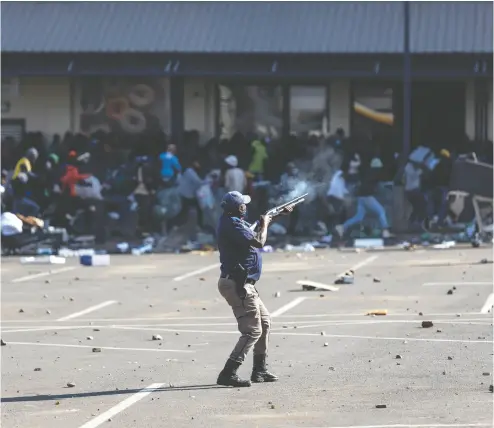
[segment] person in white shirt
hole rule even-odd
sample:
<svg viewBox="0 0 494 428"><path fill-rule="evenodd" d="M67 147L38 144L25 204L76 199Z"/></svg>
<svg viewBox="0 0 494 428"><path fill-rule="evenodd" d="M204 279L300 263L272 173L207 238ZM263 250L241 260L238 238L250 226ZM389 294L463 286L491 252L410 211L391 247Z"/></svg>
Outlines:
<svg viewBox="0 0 494 428"><path fill-rule="evenodd" d="M247 181L245 173L242 169L238 167L238 160L236 156L230 154L225 160L225 162L229 167L225 173L224 181L225 185L225 191L228 192L236 191L243 194L247 185Z"/></svg>
<svg viewBox="0 0 494 428"><path fill-rule="evenodd" d="M326 196L325 200L322 201L327 210L326 225L329 231L333 230L334 227L344 221L346 216L346 210L345 199L349 193L346 187L346 183L343 174L342 170L337 170L332 176ZM323 242L330 242L332 238L331 234L323 238Z"/></svg>

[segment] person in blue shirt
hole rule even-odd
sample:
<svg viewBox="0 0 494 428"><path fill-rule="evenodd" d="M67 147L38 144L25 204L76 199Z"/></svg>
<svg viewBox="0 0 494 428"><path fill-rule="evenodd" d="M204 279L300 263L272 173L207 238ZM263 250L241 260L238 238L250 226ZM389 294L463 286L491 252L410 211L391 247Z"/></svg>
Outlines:
<svg viewBox="0 0 494 428"><path fill-rule="evenodd" d="M260 217L257 232L253 231L250 224L244 220L247 210L247 205L252 199L236 191L232 191L224 195L221 205L223 209L223 213L219 220L217 234L218 247L220 255L221 271L218 287L220 293L231 307L238 324L238 328L241 335L239 340L218 377L217 385L240 387L250 387L252 382L273 382L279 378L266 369L266 356L268 348L268 339L270 328L270 316L259 295L255 285L261 277L262 265L262 259L260 250L266 243L268 227L271 221L271 217L265 215ZM254 361L251 381L239 378L237 371L248 353L253 347ZM293 206L285 207L284 214L288 214L293 211Z"/></svg>
<svg viewBox="0 0 494 428"><path fill-rule="evenodd" d="M167 152L161 153L159 157L161 161L161 178L165 184L170 184L175 182L177 175L181 173L182 169L181 165L176 155L176 147L174 144L170 144L167 148Z"/></svg>

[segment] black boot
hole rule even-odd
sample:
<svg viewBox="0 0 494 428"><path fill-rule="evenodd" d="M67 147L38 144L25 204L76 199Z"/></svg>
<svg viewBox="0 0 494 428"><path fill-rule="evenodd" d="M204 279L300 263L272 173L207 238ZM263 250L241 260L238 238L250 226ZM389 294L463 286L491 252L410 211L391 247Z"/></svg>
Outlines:
<svg viewBox="0 0 494 428"><path fill-rule="evenodd" d="M278 380L277 376L269 372L266 367L266 355L254 355L254 364L252 373L251 377L251 381L256 383L269 382L274 382Z"/></svg>
<svg viewBox="0 0 494 428"><path fill-rule="evenodd" d="M242 379L237 375L237 371L241 364L233 360L228 359L223 370L221 372L218 377L217 382L218 385L226 386L239 387L251 387L251 381Z"/></svg>

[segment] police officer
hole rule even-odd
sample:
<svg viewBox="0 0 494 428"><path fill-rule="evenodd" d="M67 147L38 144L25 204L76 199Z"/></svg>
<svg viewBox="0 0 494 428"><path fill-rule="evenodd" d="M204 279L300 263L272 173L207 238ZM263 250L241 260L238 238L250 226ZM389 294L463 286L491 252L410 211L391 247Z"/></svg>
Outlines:
<svg viewBox="0 0 494 428"><path fill-rule="evenodd" d="M251 198L236 191L232 191L224 195L221 205L223 209L223 213L219 221L217 235L221 266L221 273L218 285L219 292L231 307L236 318L241 336L219 376L217 380L218 385L238 387L248 387L252 385L250 381L239 378L237 371L248 353L253 347L254 359L253 369L251 377L252 382L273 382L278 380L277 376L269 372L266 367L266 356L268 348L268 339L270 327L270 315L259 296L255 285L260 278L262 267L262 260L260 250L265 244L267 237L267 230L272 218L268 216L260 216L257 232L252 231L249 224L244 220L247 210L246 205L250 202ZM293 206L285 207L284 214L291 213Z"/></svg>

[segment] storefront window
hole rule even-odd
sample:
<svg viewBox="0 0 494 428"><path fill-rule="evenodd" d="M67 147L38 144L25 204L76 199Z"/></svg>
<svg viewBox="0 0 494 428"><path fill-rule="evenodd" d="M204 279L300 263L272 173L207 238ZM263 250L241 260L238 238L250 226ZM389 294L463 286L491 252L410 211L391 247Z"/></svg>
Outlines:
<svg viewBox="0 0 494 428"><path fill-rule="evenodd" d="M322 86L294 86L290 88L290 133L297 136L322 135L327 135L328 120L327 115L327 110L326 87Z"/></svg>
<svg viewBox="0 0 494 428"><path fill-rule="evenodd" d="M82 111L80 123L81 130L91 133L101 130L107 132L130 134L141 134L145 132L151 132L162 131L166 133L170 132L169 79L140 77L124 78L98 78L85 78L81 81L80 104Z"/></svg>
<svg viewBox="0 0 494 428"><path fill-rule="evenodd" d="M231 138L236 132L240 132L246 136L250 133L254 133L261 137L268 137L272 139L277 139L281 137L282 129L282 113L283 103L281 86L254 86L232 85L219 85L219 108L220 136L227 139Z"/></svg>

